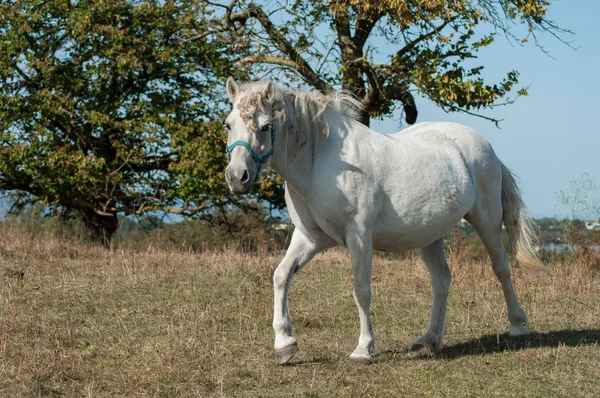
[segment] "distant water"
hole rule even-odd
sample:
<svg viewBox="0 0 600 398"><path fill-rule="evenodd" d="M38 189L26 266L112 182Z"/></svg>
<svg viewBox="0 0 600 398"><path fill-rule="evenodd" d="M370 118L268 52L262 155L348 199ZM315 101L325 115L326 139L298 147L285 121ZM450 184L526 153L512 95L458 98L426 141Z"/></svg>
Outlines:
<svg viewBox="0 0 600 398"><path fill-rule="evenodd" d="M544 251L548 251L552 252L561 253L567 251L574 251L573 247L571 244L561 243L550 243L544 245L543 248ZM600 252L600 245L595 245L594 248L597 252Z"/></svg>

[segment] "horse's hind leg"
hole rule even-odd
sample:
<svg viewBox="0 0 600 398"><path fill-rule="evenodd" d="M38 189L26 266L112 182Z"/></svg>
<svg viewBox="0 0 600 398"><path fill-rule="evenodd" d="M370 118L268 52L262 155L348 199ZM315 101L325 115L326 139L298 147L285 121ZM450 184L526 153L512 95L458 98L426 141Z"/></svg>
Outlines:
<svg viewBox="0 0 600 398"><path fill-rule="evenodd" d="M526 327L528 321L526 314L519 304L511 279L511 273L508 261L508 257L502 239L502 216L501 203L495 211L484 211L481 206L477 206L470 212L465 217L472 225L480 237L491 259L493 270L501 284L507 307L508 316L510 323L510 335L519 335L528 334Z"/></svg>
<svg viewBox="0 0 600 398"><path fill-rule="evenodd" d="M425 247L421 248L421 256L429 271L432 285L433 295L432 307L428 326L425 334L414 342L412 350L416 351L424 349L432 353L439 351L442 345L442 340L445 328L447 300L451 278L451 274L445 258L443 244L443 238Z"/></svg>
<svg viewBox="0 0 600 398"><path fill-rule="evenodd" d="M348 234L347 243L349 250L353 269L354 283L353 295L358 309L360 322L360 333L358 345L350 357L350 362L354 364L367 364L372 361L375 341L370 315L371 289L372 261L373 252L372 245L372 237L371 232L364 231L361 233L355 231Z"/></svg>

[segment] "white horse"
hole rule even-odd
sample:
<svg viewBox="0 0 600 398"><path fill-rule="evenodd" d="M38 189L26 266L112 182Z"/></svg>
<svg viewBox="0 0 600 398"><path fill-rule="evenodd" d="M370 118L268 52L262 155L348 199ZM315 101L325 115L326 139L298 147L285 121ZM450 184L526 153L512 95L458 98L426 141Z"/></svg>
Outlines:
<svg viewBox="0 0 600 398"><path fill-rule="evenodd" d="M489 143L471 128L455 123L420 123L394 135L379 134L354 119L359 102L341 92L328 97L316 92L276 88L272 82L255 82L239 85L230 77L226 86L233 108L225 121L230 159L225 175L231 191L240 194L248 192L257 178L263 165L270 166L286 181L286 201L295 229L285 257L274 272L274 304L275 358L280 363L288 362L298 350L288 311L288 292L293 276L320 251L339 245L349 248L354 278L354 297L360 317L360 334L358 345L350 357L352 363L369 363L372 359L375 341L370 315L372 259L373 250L396 252L418 247L430 274L433 292L432 310L426 333L414 342L413 349L431 353L441 350L445 324L447 299L451 277L444 253L443 237L463 216L475 228L490 255L493 269L502 286L507 306L511 335L527 334L527 316L520 306L511 281L508 259L502 240L503 221L519 261L525 268L540 270L544 268L532 250L532 231L513 175L497 158Z"/></svg>

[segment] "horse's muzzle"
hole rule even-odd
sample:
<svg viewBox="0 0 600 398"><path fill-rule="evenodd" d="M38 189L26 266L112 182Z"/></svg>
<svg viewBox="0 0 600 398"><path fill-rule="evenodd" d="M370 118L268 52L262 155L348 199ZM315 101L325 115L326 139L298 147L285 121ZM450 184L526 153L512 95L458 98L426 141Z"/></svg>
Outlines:
<svg viewBox="0 0 600 398"><path fill-rule="evenodd" d="M228 167L226 170L225 175L230 191L235 194L243 194L248 193L252 185L253 179L250 173L247 169L236 168L232 167Z"/></svg>

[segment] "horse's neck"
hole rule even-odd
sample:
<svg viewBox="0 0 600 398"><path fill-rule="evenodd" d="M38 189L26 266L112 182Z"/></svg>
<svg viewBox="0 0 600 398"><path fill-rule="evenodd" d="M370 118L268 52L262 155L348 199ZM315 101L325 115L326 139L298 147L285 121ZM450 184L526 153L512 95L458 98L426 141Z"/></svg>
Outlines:
<svg viewBox="0 0 600 398"><path fill-rule="evenodd" d="M310 185L310 178L312 170L313 160L312 148L308 148L298 157L293 152L293 146L289 144L283 136L274 152L273 159L271 166L281 178L285 180L287 184L294 187L297 192L307 192Z"/></svg>
<svg viewBox="0 0 600 398"><path fill-rule="evenodd" d="M281 137L277 137L277 142L271 166L277 173L280 177L284 179L289 186L293 186L296 192L301 193L308 193L313 170L313 165L315 157L313 139L312 137L301 150L300 155L294 142L295 138L289 135L287 131Z"/></svg>
<svg viewBox="0 0 600 398"><path fill-rule="evenodd" d="M314 149L313 142L308 142L302 150L302 154L297 158L297 150L291 141L293 138L289 136L289 143L284 136L278 138L271 166L278 174L282 178L300 194L304 194L309 195L312 175L319 170L314 170L313 165L317 154L313 153ZM346 117L342 117L336 112L326 110L324 115L329 127L329 137L324 145L318 149L319 153L323 151L335 152L341 150L342 141L355 130L368 129L368 128L356 121ZM342 135L339 134L343 131Z"/></svg>

